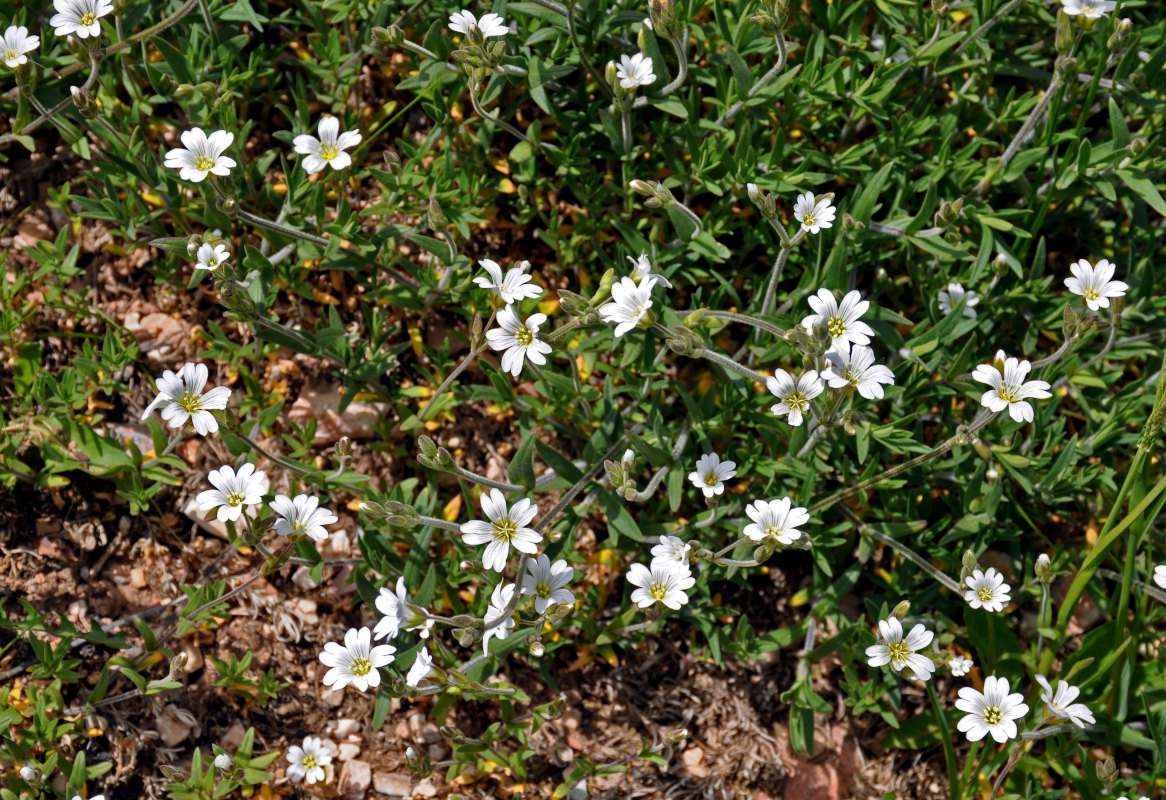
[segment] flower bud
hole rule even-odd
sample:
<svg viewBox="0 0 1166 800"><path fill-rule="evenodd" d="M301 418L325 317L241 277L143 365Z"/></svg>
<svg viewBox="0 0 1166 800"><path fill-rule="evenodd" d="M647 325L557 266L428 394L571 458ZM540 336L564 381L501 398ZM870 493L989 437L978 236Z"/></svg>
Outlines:
<svg viewBox="0 0 1166 800"><path fill-rule="evenodd" d="M225 753L219 753L214 760L214 765L217 770L225 770L230 768L233 764L232 757Z"/></svg>
<svg viewBox="0 0 1166 800"><path fill-rule="evenodd" d="M1127 18L1122 18L1115 23L1115 29L1113 34L1107 39L1107 48L1111 53L1116 54L1124 51L1131 37L1132 27L1132 21Z"/></svg>
<svg viewBox="0 0 1166 800"><path fill-rule="evenodd" d="M1050 574L1051 568L1051 558L1046 554L1042 553L1037 557L1034 568L1034 572L1039 579L1043 579Z"/></svg>
<svg viewBox="0 0 1166 800"><path fill-rule="evenodd" d="M656 35L667 38L672 38L678 35L679 29L675 2L671 0L650 0L649 7L649 13L653 31Z"/></svg>
<svg viewBox="0 0 1166 800"><path fill-rule="evenodd" d="M1055 64L1055 72L1058 78L1064 83L1075 83L1078 73L1078 64L1077 59L1067 56L1057 56Z"/></svg>
<svg viewBox="0 0 1166 800"><path fill-rule="evenodd" d="M218 199L217 204L218 209L229 217L234 218L237 212L237 202L235 198L231 197L223 197Z"/></svg>
<svg viewBox="0 0 1166 800"><path fill-rule="evenodd" d="M27 782L31 782L37 778L40 773L36 767L29 765L21 766L19 773L22 779Z"/></svg>
<svg viewBox="0 0 1166 800"><path fill-rule="evenodd" d="M427 214L427 222L430 229L435 232L441 232L446 229L448 222L439 203L435 197L431 196L428 201Z"/></svg>
<svg viewBox="0 0 1166 800"><path fill-rule="evenodd" d="M529 649L531 656L538 658L543 656L545 652L545 647L541 641L536 641L530 644Z"/></svg>
<svg viewBox="0 0 1166 800"><path fill-rule="evenodd" d="M1072 51L1076 38L1076 33L1073 26L1071 17L1062 9L1058 11L1057 19L1055 41L1055 48L1058 55L1068 55Z"/></svg>
<svg viewBox="0 0 1166 800"><path fill-rule="evenodd" d="M1145 151L1148 146L1148 142L1145 138L1139 137L1134 137L1126 148L1130 158L1137 159Z"/></svg>
<svg viewBox="0 0 1166 800"><path fill-rule="evenodd" d="M668 734L668 739L673 742L681 742L688 738L690 732L685 728L684 728L674 730Z"/></svg>
<svg viewBox="0 0 1166 800"><path fill-rule="evenodd" d="M979 566L975 553L970 549L965 551L962 557L960 583L963 584L968 576Z"/></svg>
<svg viewBox="0 0 1166 800"><path fill-rule="evenodd" d="M614 269L608 269L601 278L600 284L599 293L609 292L612 287L618 280Z"/></svg>
<svg viewBox="0 0 1166 800"><path fill-rule="evenodd" d="M904 600L897 604L891 612L891 616L901 620L905 619L909 612L911 605L909 601Z"/></svg>
<svg viewBox="0 0 1166 800"><path fill-rule="evenodd" d="M630 449L627 449L621 458L621 464L626 472L634 469L636 463L636 459L634 451Z"/></svg>
<svg viewBox="0 0 1166 800"><path fill-rule="evenodd" d="M625 481L625 476L622 464L608 460L604 460L603 464L609 483L614 487L621 486Z"/></svg>
<svg viewBox="0 0 1166 800"><path fill-rule="evenodd" d="M670 329L671 334L666 343L669 348L680 355L692 356L704 349L704 343L700 336L687 327L679 326Z"/></svg>
<svg viewBox="0 0 1166 800"><path fill-rule="evenodd" d="M1109 756L1095 762L1095 768L1097 777L1104 787L1104 791L1108 794L1112 791L1117 781L1118 776L1118 772L1115 760L1113 756Z"/></svg>
<svg viewBox="0 0 1166 800"><path fill-rule="evenodd" d="M455 639L461 647L468 648L474 644L474 634L472 630L465 628L455 631ZM464 570L468 572L470 570Z"/></svg>
<svg viewBox="0 0 1166 800"><path fill-rule="evenodd" d="M71 86L70 90L74 104L83 118L92 119L97 116L97 106L89 90L75 86Z"/></svg>
<svg viewBox="0 0 1166 800"><path fill-rule="evenodd" d="M396 501L387 501L383 506L383 510L385 514L384 519L391 527L412 528L417 524L418 518L417 512L412 506Z"/></svg>
<svg viewBox="0 0 1166 800"><path fill-rule="evenodd" d="M558 719L565 712L567 705L567 697L561 694L549 703L546 709L546 716L551 719Z"/></svg>
<svg viewBox="0 0 1166 800"><path fill-rule="evenodd" d="M863 417L859 412L852 409L848 409L842 414L841 424L847 434L853 436L857 434L858 427L863 421Z"/></svg>

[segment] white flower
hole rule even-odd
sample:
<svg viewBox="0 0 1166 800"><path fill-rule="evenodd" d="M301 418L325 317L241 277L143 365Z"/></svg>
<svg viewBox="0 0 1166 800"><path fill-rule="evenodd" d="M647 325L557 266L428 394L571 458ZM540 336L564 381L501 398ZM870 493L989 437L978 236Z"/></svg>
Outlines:
<svg viewBox="0 0 1166 800"><path fill-rule="evenodd" d="M735 468L736 464L732 461L721 461L719 455L715 453L703 454L697 462L695 471L689 474L689 480L709 498L723 493L725 489L724 481L732 478L736 475Z"/></svg>
<svg viewBox="0 0 1166 800"><path fill-rule="evenodd" d="M811 400L821 394L825 387L817 371L811 369L795 379L793 375L780 368L766 380L767 389L780 401L771 406L771 412L778 416L788 415L789 425L796 427L802 424L803 418L809 411Z"/></svg>
<svg viewBox="0 0 1166 800"><path fill-rule="evenodd" d="M479 20L469 10L463 10L449 16L449 27L453 31L469 35L473 29L477 29L482 38L495 37L500 37L509 33L509 29L502 17L495 13L487 13Z"/></svg>
<svg viewBox="0 0 1166 800"><path fill-rule="evenodd" d="M758 500L746 506L746 513L753 522L743 529L744 535L751 540L760 542L770 538L788 546L802 536L798 526L808 523L810 518L806 507L792 507L792 500L788 497L768 501Z"/></svg>
<svg viewBox="0 0 1166 800"><path fill-rule="evenodd" d="M1152 577L1153 581L1160 587L1166 589L1166 565L1159 565L1154 567L1154 573Z"/></svg>
<svg viewBox="0 0 1166 800"><path fill-rule="evenodd" d="M523 553L531 555L537 551L536 544L542 541L542 535L528 526L539 510L525 497L508 509L505 497L499 489L491 489L489 494L481 494L481 506L490 522L475 520L463 523L460 528L465 543L471 545L488 544L482 561L486 568L500 572L505 568L510 546Z"/></svg>
<svg viewBox="0 0 1166 800"><path fill-rule="evenodd" d="M271 509L283 518L275 521L274 528L279 535L289 536L294 533L306 535L316 542L323 542L329 534L324 526L334 523L339 519L326 508L319 507L319 499L301 493L292 500L280 493L271 503Z"/></svg>
<svg viewBox="0 0 1166 800"><path fill-rule="evenodd" d="M659 602L675 611L688 602L686 591L696 583L687 566L658 560L654 560L649 568L640 563L632 564L627 573L627 580L633 585L639 587L632 592L631 601L641 608L646 608Z"/></svg>
<svg viewBox="0 0 1166 800"><path fill-rule="evenodd" d="M320 121L318 127L319 138L308 134L297 135L293 140L294 152L306 156L302 162L305 172L310 175L321 171L329 165L335 170L345 169L352 164L351 156L344 151L359 144L363 136L358 132L340 132L340 120L333 116L324 116Z"/></svg>
<svg viewBox="0 0 1166 800"><path fill-rule="evenodd" d="M633 278L625 276L610 288L612 301L602 306L599 311L604 322L617 325L614 331L615 337L619 337L636 327L645 316L652 305L651 292L656 284L656 278L652 276L642 280L638 286Z"/></svg>
<svg viewBox="0 0 1166 800"><path fill-rule="evenodd" d="M966 734L969 741L979 741L989 734L998 744L1017 737L1017 726L1013 720L1022 718L1028 713L1028 707L1023 701L1023 695L1019 693L1009 694L1009 687L1007 679L990 676L984 680L984 693L980 692L971 687L961 688L955 706L968 714L957 722L957 728Z"/></svg>
<svg viewBox="0 0 1166 800"><path fill-rule="evenodd" d="M181 133L180 139L185 147L169 150L165 157L164 166L172 168L179 168L181 179L201 182L209 174L220 176L227 176L236 164L234 160L221 154L233 143L234 134L221 130L212 132L208 137L200 127Z"/></svg>
<svg viewBox="0 0 1166 800"><path fill-rule="evenodd" d="M427 640L430 636L435 624L435 620L431 618L427 617L414 625L405 627L404 630L412 632L416 632L420 639Z"/></svg>
<svg viewBox="0 0 1166 800"><path fill-rule="evenodd" d="M1003 362L1003 374L997 366L990 364L977 366L972 375L973 379L992 387L981 396L981 404L994 412L1000 412L1007 409L1012 419L1018 422L1031 422L1034 417L1033 409L1027 399L1043 399L1051 397L1049 390L1050 386L1047 382L1039 380L1026 381L1025 379L1031 368L1029 361L1010 357Z"/></svg>
<svg viewBox="0 0 1166 800"><path fill-rule="evenodd" d="M978 315L974 307L979 304L980 299L976 292L964 289L959 282L950 282L945 289L940 289L938 293L938 307L944 315L950 314L961 302L966 300L962 313L964 317L973 318Z"/></svg>
<svg viewBox="0 0 1166 800"><path fill-rule="evenodd" d="M619 64L616 68L616 74L621 87L626 90L633 90L638 87L652 85L656 80L656 76L653 71L652 59L641 53L637 53L631 56L621 55Z"/></svg>
<svg viewBox="0 0 1166 800"><path fill-rule="evenodd" d="M515 627L516 622L512 613L508 615L507 611L516 589L516 584L504 585L500 582L493 590L488 608L484 618L484 622L487 629L483 637L483 647L484 653L488 654L488 643L491 638L507 639L509 632Z"/></svg>
<svg viewBox="0 0 1166 800"><path fill-rule="evenodd" d="M318 660L330 668L321 681L324 685L339 690L351 683L357 689L362 692L380 685L379 668L393 662L396 648L390 645L371 646L371 631L366 627L349 629L345 634L343 646L335 642L327 642Z"/></svg>
<svg viewBox="0 0 1166 800"><path fill-rule="evenodd" d="M552 352L552 345L538 339L538 329L547 319L546 314L538 313L530 315L524 324L512 305L507 305L497 316L500 327L486 332L486 337L491 347L497 351L504 351L501 360L502 369L518 378L527 358L534 364L541 366L546 364L545 354Z"/></svg>
<svg viewBox="0 0 1166 800"><path fill-rule="evenodd" d="M504 277L500 266L492 260L484 259L478 262L486 271L490 277L475 277L474 282L481 287L495 292L504 303L509 305L525 298L536 298L543 294L544 290L531 282L532 278L524 270L530 266L528 262L524 261L508 270Z"/></svg>
<svg viewBox="0 0 1166 800"><path fill-rule="evenodd" d="M219 770L224 770L232 767L233 763L231 756L225 753L219 753L214 760L214 767Z"/></svg>
<svg viewBox="0 0 1166 800"><path fill-rule="evenodd" d="M638 284L648 278L654 279L657 283L667 288L673 288L672 284L662 275L652 273L652 266L646 254L642 253L637 260L628 255L627 258L633 264L632 279Z"/></svg>
<svg viewBox="0 0 1166 800"><path fill-rule="evenodd" d="M434 660L424 645L416 657L406 676L406 685L416 688L422 680L424 680L433 673L433 666Z"/></svg>
<svg viewBox="0 0 1166 800"><path fill-rule="evenodd" d="M661 535L658 544L651 549L653 563L657 560L688 566L692 547L690 543L685 542L678 537L667 535Z"/></svg>
<svg viewBox="0 0 1166 800"><path fill-rule="evenodd" d="M12 25L7 28L0 42L0 61L10 68L14 69L27 63L28 59L26 54L36 49L40 41L38 36L30 36L27 27Z"/></svg>
<svg viewBox="0 0 1166 800"><path fill-rule="evenodd" d="M974 663L971 659L961 656L954 656L947 662L953 676L960 677L967 675Z"/></svg>
<svg viewBox="0 0 1166 800"><path fill-rule="evenodd" d="M843 343L824 354L829 365L821 374L821 378L825 380L831 388L839 389L853 386L863 398L870 399L881 399L884 395L882 384L894 385L894 374L887 366L874 364L875 357L873 350L868 346Z"/></svg>
<svg viewBox="0 0 1166 800"><path fill-rule="evenodd" d="M227 465L209 473L208 481L217 488L201 492L196 499L201 510L206 511L218 507L217 516L220 521L237 521L246 506L259 505L268 485L265 471L255 471L254 464L246 463L240 467L237 473L231 466Z"/></svg>
<svg viewBox="0 0 1166 800"><path fill-rule="evenodd" d="M879 643L866 648L866 654L869 658L868 664L874 667L890 665L894 671L899 672L906 666L918 680L927 681L935 670L934 662L930 658L916 653L931 644L935 634L926 630L922 624L916 624L905 638L901 621L896 617L892 616L887 619L879 621Z"/></svg>
<svg viewBox="0 0 1166 800"><path fill-rule="evenodd" d="M197 267L203 269L210 271L214 271L224 264L230 255L230 251L222 244L212 245L205 243L199 246L197 253Z"/></svg>
<svg viewBox="0 0 1166 800"><path fill-rule="evenodd" d="M1106 16L1116 8L1116 0L1061 0L1064 12L1071 16L1082 15L1091 21Z"/></svg>
<svg viewBox="0 0 1166 800"><path fill-rule="evenodd" d="M521 590L522 595L534 595L536 612L541 614L550 606L558 604L570 604L575 602L574 594L570 590L565 588L574 578L574 571L565 560L558 560L552 563L545 554L540 554L537 559L527 561L526 567L527 571L522 581Z"/></svg>
<svg viewBox="0 0 1166 800"><path fill-rule="evenodd" d="M831 292L824 288L808 298L809 304L815 313L805 317L802 322L802 327L808 332L813 332L816 325L826 329L832 340L832 346L837 347L842 341L867 346L874 331L866 324L858 320L869 309L870 303L862 299L857 289L847 292L840 306Z"/></svg>
<svg viewBox="0 0 1166 800"><path fill-rule="evenodd" d="M384 615L374 628L374 638L378 640L382 638L394 639L406 627L411 613L408 608L409 598L403 577L398 577L395 594L386 587L381 587L375 602L375 608Z"/></svg>
<svg viewBox="0 0 1166 800"><path fill-rule="evenodd" d="M1082 296L1088 308L1094 311L1109 307L1110 299L1124 296L1129 286L1124 282L1111 280L1115 272L1115 266L1104 258L1093 267L1086 259L1082 259L1070 266L1073 277L1067 278L1064 283L1072 293Z"/></svg>
<svg viewBox="0 0 1166 800"><path fill-rule="evenodd" d="M798 196L794 209L794 219L801 223L801 230L815 234L819 233L820 229L832 227L835 216L835 211L828 196L816 201L815 196L811 191Z"/></svg>
<svg viewBox="0 0 1166 800"><path fill-rule="evenodd" d="M1050 713L1060 719L1067 720L1079 728L1083 728L1088 724L1096 723L1094 716L1085 704L1072 702L1080 695L1080 690L1063 680L1059 680L1055 694L1049 681L1043 675L1036 675L1035 679L1044 690L1040 696L1045 703Z"/></svg>
<svg viewBox="0 0 1166 800"><path fill-rule="evenodd" d="M991 566L986 572L976 569L965 580L968 587L964 594L965 600L974 609L983 608L990 612L1000 612L1010 600L1010 586L1004 582L1003 575L999 573Z"/></svg>
<svg viewBox="0 0 1166 800"><path fill-rule="evenodd" d="M38 771L34 766L26 765L20 768L19 773L22 779L30 783L36 779L38 775Z"/></svg>
<svg viewBox="0 0 1166 800"><path fill-rule="evenodd" d="M81 39L100 36L101 30L99 19L113 11L113 6L110 0L54 0L53 5L57 12L49 21L56 35L63 37L73 34Z"/></svg>
<svg viewBox="0 0 1166 800"><path fill-rule="evenodd" d="M286 772L288 779L295 783L304 781L309 785L324 781L326 777L324 766L331 762L331 755L323 745L321 739L309 736L304 738L302 747L297 745L290 746L286 755L290 765Z"/></svg>
<svg viewBox="0 0 1166 800"><path fill-rule="evenodd" d="M203 393L209 373L205 364L186 363L179 374L166 369L156 384L160 394L148 405L141 418L146 419L157 408L162 407L161 416L173 428L182 427L188 420L197 433L204 435L218 431L218 423L211 411L225 409L231 393L229 388L220 386Z"/></svg>

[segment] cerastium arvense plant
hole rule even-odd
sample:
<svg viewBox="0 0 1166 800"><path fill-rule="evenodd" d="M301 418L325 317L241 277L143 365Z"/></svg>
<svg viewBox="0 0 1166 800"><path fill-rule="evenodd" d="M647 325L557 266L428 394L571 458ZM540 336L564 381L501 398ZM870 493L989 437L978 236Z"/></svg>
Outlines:
<svg viewBox="0 0 1166 800"><path fill-rule="evenodd" d="M370 723L379 730L403 698L445 724L459 699L497 706L496 718L476 732L446 724L447 758L399 747L413 776L482 776L501 766L526 782L537 730L568 710L565 694L513 680L514 661L552 677L569 662L617 661L670 636L719 666L780 651L797 666L778 694L793 750L812 752L816 718L844 712L820 692L832 680L851 715L879 715L884 746L941 752L951 797L1055 797L1148 792L1166 765L1166 681L1157 659L1166 576L1159 525L1166 485L1157 454L1166 405L1158 263L1162 253L1164 25L1141 4L1096 0L887 3L540 0L485 6L336 2L55 0L54 15L29 2L7 6L0 56L15 84L1 99L0 159L15 168L32 153L85 164L46 204L72 225L7 261L0 329L8 407L0 409L0 477L11 492L51 492L79 480L111 483L130 516L158 517L186 490L206 523L221 523L230 547L164 606L87 627L23 602L0 606L3 652L27 640L28 657L1 673L0 705L0 797L82 795L111 769L78 747L152 695L184 691L184 637L218 628L232 602L264 579L309 590L343 568L360 601L344 635L313 642L316 689L374 695ZM155 283L209 298L191 359L142 354L134 337L79 285L78 231L99 224L118 256L149 247ZM167 769L165 790L176 800L220 797L283 780L311 787L333 783L339 756L322 730L292 731L285 751L255 755L254 729L239 744ZM368 442L318 446L316 420L293 426L265 366L293 353L339 386L338 414L358 400L377 404ZM554 783L559 798L647 761L668 772L688 732L676 729L611 762L578 752ZM247 655L213 659L218 686L260 715L288 684ZM32 332L48 313L84 321L63 365ZM199 437L227 456L206 474L190 472L183 445ZM358 558L324 557L321 546L357 516ZM394 475L354 469L360 451L392 455ZM141 417L150 446L122 440L111 425ZM252 570L225 582L218 570L230 552L251 557ZM78 647L112 651L86 684ZM151 396L131 392L132 376L153 380Z"/></svg>

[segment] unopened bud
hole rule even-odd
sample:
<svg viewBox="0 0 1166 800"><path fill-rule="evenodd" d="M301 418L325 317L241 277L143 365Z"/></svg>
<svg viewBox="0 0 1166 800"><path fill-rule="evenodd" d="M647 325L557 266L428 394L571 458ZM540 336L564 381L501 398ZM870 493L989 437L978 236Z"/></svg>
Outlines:
<svg viewBox="0 0 1166 800"><path fill-rule="evenodd" d="M614 269L608 269L601 278L599 292L609 292L612 287L618 280Z"/></svg>
<svg viewBox="0 0 1166 800"><path fill-rule="evenodd" d="M1145 138L1139 137L1134 137L1126 147L1127 153L1131 159L1136 159L1144 152L1148 146L1148 142Z"/></svg>
<svg viewBox="0 0 1166 800"><path fill-rule="evenodd" d="M455 638L460 646L466 648L471 647L474 643L474 636L473 631L466 629L462 629L455 631Z"/></svg>
<svg viewBox="0 0 1166 800"><path fill-rule="evenodd" d="M673 742L681 742L688 738L690 732L685 728L684 728L674 730L668 734L669 740Z"/></svg>
<svg viewBox="0 0 1166 800"><path fill-rule="evenodd" d="M852 436L857 435L858 427L863 421L862 415L858 412L852 409L848 409L843 413L841 424L847 434Z"/></svg>
<svg viewBox="0 0 1166 800"><path fill-rule="evenodd" d="M614 487L621 486L625 481L625 474L621 463L605 460L603 464L609 483Z"/></svg>
<svg viewBox="0 0 1166 800"><path fill-rule="evenodd" d="M630 471L635 468L636 460L635 453L630 449L626 449L621 459L621 465L624 468L625 472Z"/></svg>
<svg viewBox="0 0 1166 800"><path fill-rule="evenodd" d="M1095 768L1097 777L1104 787L1106 793L1111 792L1115 785L1118 777L1118 772L1115 760L1113 756L1109 756L1095 762Z"/></svg>
<svg viewBox="0 0 1166 800"><path fill-rule="evenodd" d="M20 777L27 782L31 782L37 778L39 774L38 769L30 765L26 765L20 768Z"/></svg>
<svg viewBox="0 0 1166 800"><path fill-rule="evenodd" d="M1042 579L1049 575L1051 568L1051 558L1046 554L1042 553L1037 557L1034 568L1035 573L1037 577Z"/></svg>
<svg viewBox="0 0 1166 800"><path fill-rule="evenodd" d="M963 584L968 576L971 575L974 570L978 569L978 562L974 551L969 549L964 552L961 562L961 571L960 584Z"/></svg>
<svg viewBox="0 0 1166 800"><path fill-rule="evenodd" d="M1130 39L1133 25L1131 20L1127 18L1122 18L1115 23L1115 30L1110 36L1107 41L1107 48L1111 53L1116 54L1122 52L1126 47Z"/></svg>
<svg viewBox="0 0 1166 800"><path fill-rule="evenodd" d="M418 521L418 514L412 506L396 501L388 501L383 504L384 518L389 525L394 527L409 528L414 527Z"/></svg>
<svg viewBox="0 0 1166 800"><path fill-rule="evenodd" d="M529 651L532 656L537 658L543 656L545 652L545 647L541 641L536 641L529 645Z"/></svg>
<svg viewBox="0 0 1166 800"><path fill-rule="evenodd" d="M1058 55L1067 55L1072 52L1076 39L1076 35L1070 15L1066 14L1063 8L1058 11L1055 39L1055 48Z"/></svg>
<svg viewBox="0 0 1166 800"><path fill-rule="evenodd" d="M81 87L71 86L70 90L74 104L83 118L92 119L97 116L97 108L92 96L88 90Z"/></svg>
<svg viewBox="0 0 1166 800"><path fill-rule="evenodd" d="M448 224L446 218L439 203L435 197L431 196L428 201L427 214L427 220L429 228L435 232L444 232Z"/></svg>
<svg viewBox="0 0 1166 800"><path fill-rule="evenodd" d="M1076 58L1062 55L1057 57L1055 64L1055 73L1060 80L1065 83L1075 83L1078 73L1078 62Z"/></svg>
<svg viewBox="0 0 1166 800"><path fill-rule="evenodd" d="M897 604L891 612L891 616L901 620L905 619L909 612L911 605L909 601L904 600Z"/></svg>
<svg viewBox="0 0 1166 800"><path fill-rule="evenodd" d="M214 765L216 769L221 770L229 769L233 764L232 757L225 753L219 753L214 760Z"/></svg>
<svg viewBox="0 0 1166 800"><path fill-rule="evenodd" d="M235 198L231 197L223 197L218 199L217 204L218 209L229 217L234 218L237 212L237 202Z"/></svg>

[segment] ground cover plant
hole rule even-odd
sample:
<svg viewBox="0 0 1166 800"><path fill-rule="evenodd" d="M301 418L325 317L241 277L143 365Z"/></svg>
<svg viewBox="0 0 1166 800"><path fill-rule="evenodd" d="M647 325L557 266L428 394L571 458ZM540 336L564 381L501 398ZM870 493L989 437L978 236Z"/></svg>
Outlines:
<svg viewBox="0 0 1166 800"><path fill-rule="evenodd" d="M0 798L431 797L1154 797L1166 776L1166 684L1160 664L1166 556L1159 518L1166 496L1160 437L1166 411L1161 284L1165 20L1150 3L1103 0L831 3L547 0L480 5L242 0L8 2L0 4L0 151L3 288L0 383Z"/></svg>

